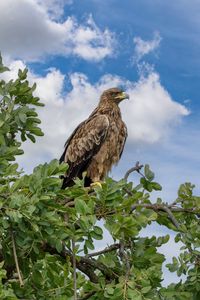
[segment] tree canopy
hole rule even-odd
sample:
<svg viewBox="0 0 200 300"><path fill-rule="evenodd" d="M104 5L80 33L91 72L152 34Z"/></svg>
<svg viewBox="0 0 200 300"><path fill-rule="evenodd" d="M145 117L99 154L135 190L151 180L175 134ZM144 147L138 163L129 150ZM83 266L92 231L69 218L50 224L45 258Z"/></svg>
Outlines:
<svg viewBox="0 0 200 300"><path fill-rule="evenodd" d="M176 300L200 299L200 197L193 194L194 186L190 183L181 184L176 199L171 203L166 203L162 199L152 200L152 192L161 190L161 185L154 180L154 174L148 165L144 166L143 174L139 164L128 171L119 182L107 177L101 188L85 188L82 180L77 179L75 185L62 190L60 177L67 169L67 164L61 164L55 159L50 162L36 166L32 173L28 175L19 169L16 157L24 154L21 145L27 138L36 143L36 137L44 135L39 127L40 121L37 112L37 106L42 106L41 100L33 95L37 85L30 86L27 77L27 70L19 70L17 79L6 82L0 76L0 231L0 299L7 299L11 300L20 299L63 299L96 300L101 299L122 300L151 300L155 299ZM141 231L149 225L154 223L161 225L171 230L175 235L175 243L181 241L182 245L180 255L172 260L167 266L170 272L176 272L177 276L185 275L185 279L165 287L162 283L164 277L163 268L166 259L164 255L159 252L159 247L168 242L170 235L157 237L153 236L141 237ZM138 172L139 183L135 183L127 181L131 171ZM110 244L105 246L105 229L110 233ZM4 66L0 57L0 73L9 72L8 68ZM102 241L102 249L97 249L96 240Z"/></svg>

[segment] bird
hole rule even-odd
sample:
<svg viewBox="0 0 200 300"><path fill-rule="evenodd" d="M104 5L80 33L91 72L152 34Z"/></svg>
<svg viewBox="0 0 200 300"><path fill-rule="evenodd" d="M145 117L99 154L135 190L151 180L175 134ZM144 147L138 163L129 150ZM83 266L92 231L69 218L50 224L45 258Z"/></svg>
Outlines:
<svg viewBox="0 0 200 300"><path fill-rule="evenodd" d="M78 178L82 179L84 173L84 186L88 187L93 184L102 182L108 174L113 165L117 164L121 157L127 137L127 127L122 119L119 104L123 99L129 99L129 95L125 91L120 88L114 87L106 90L101 94L99 102L97 106L87 119L80 123L69 137L66 142L64 147L64 151L60 158L60 163L64 162L68 164L68 168L63 177L62 189L74 185L74 179Z"/></svg>

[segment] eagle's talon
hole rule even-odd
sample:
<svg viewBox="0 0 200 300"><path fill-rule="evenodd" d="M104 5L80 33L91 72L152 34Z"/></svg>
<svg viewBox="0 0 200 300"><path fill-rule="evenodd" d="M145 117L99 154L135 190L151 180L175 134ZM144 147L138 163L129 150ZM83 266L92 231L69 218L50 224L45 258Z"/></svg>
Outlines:
<svg viewBox="0 0 200 300"><path fill-rule="evenodd" d="M91 182L90 187L95 188L96 187L100 187L102 190L102 184L98 181L92 183Z"/></svg>

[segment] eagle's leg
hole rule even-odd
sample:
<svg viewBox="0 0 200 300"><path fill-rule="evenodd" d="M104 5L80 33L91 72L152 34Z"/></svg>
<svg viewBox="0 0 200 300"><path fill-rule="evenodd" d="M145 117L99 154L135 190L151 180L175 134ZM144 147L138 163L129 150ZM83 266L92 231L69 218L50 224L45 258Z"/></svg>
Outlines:
<svg viewBox="0 0 200 300"><path fill-rule="evenodd" d="M100 176L97 176L93 178L90 178L92 177L86 175L85 178L84 182L84 186L87 187L93 188L98 186L99 187L102 189L102 180L98 177Z"/></svg>

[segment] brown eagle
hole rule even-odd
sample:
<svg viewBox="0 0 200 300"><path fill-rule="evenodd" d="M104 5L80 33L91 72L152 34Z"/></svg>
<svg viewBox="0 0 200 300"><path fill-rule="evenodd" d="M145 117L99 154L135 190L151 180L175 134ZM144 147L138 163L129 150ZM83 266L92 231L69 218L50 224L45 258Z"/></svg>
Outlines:
<svg viewBox="0 0 200 300"><path fill-rule="evenodd" d="M60 163L65 161L69 166L67 172L63 177L63 183L62 187L63 189L74 184L73 180L77 177L82 178L82 174L86 171L85 186L88 186L92 183L102 181L111 169L112 165L118 162L122 154L127 136L127 128L124 122L122 121L120 109L118 105L121 101L130 97L125 92L118 88L111 88L105 91L104 91L100 98L99 104L89 117L78 126L71 135L66 142L64 151L60 159Z"/></svg>

